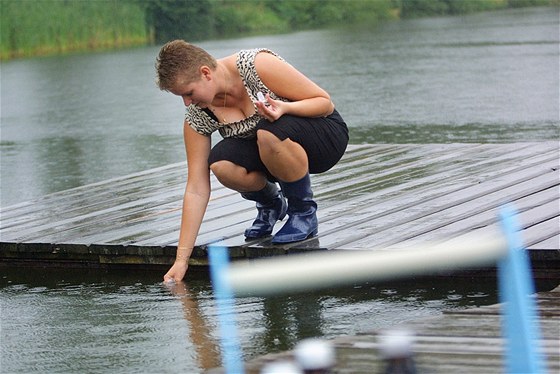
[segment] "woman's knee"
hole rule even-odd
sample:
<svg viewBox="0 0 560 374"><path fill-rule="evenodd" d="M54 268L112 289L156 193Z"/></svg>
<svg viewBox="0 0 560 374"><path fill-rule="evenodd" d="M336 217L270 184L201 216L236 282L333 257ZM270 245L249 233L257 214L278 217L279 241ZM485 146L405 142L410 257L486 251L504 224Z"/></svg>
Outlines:
<svg viewBox="0 0 560 374"><path fill-rule="evenodd" d="M226 187L240 192L257 190L261 188L266 178L263 173L257 172L249 172L243 167L226 160L223 160L212 163L210 169L220 183Z"/></svg>
<svg viewBox="0 0 560 374"><path fill-rule="evenodd" d="M235 183L236 178L236 174L238 174L238 169L237 171L238 166L229 161L224 160L220 160L213 163L209 166L212 172L220 182L227 187Z"/></svg>
<svg viewBox="0 0 560 374"><path fill-rule="evenodd" d="M266 130L259 129L257 132L257 143L259 151L261 154L264 152L268 153L269 152L273 153L277 152L281 149L282 145L282 141L275 135L271 132Z"/></svg>
<svg viewBox="0 0 560 374"><path fill-rule="evenodd" d="M219 178L222 175L227 174L234 164L229 161L224 160L220 160L213 163L209 166L211 171Z"/></svg>

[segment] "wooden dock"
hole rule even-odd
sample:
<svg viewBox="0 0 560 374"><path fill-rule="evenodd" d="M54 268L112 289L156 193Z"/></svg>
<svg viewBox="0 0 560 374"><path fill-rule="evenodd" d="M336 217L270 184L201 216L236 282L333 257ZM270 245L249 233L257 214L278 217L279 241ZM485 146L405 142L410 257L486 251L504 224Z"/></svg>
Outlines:
<svg viewBox="0 0 560 374"><path fill-rule="evenodd" d="M237 194L212 181L212 195L191 262L191 269L207 266L207 249L209 245L227 246L233 259L280 255L310 250L335 250L403 247L475 233L485 234L499 231L498 211L504 203L511 202L519 212L523 238L528 248L535 278L560 278L560 253L559 142L503 144L408 144L352 145L338 165L327 173L312 176L313 187L319 207L319 236L299 243L273 246L269 239L246 241L242 233L255 217L254 203L244 200ZM0 212L0 265L21 266L56 266L165 269L173 262L178 235L186 169L183 162L48 195L40 199L2 208Z"/></svg>
<svg viewBox="0 0 560 374"><path fill-rule="evenodd" d="M408 322L393 328L409 330L414 336L411 348L416 368L418 373L456 373L475 374L504 373L504 341L501 330L501 304L446 312L441 316L426 318ZM364 333L354 336L340 336L331 341L335 349L337 362L333 372L340 374L361 374L384 373L384 364L380 351L381 345L379 337L387 332L379 330ZM536 294L539 313L538 321L541 335L541 353L545 360L548 373L560 373L560 286L553 290ZM257 374L265 364L276 361L293 359L291 351L264 355L245 362L246 374ZM219 374L225 372L220 368L209 370L208 374Z"/></svg>

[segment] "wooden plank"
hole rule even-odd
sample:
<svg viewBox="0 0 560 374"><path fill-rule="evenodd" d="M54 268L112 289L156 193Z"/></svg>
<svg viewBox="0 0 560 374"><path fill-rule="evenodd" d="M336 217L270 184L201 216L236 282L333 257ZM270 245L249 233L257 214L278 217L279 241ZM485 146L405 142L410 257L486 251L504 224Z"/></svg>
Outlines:
<svg viewBox="0 0 560 374"><path fill-rule="evenodd" d="M382 202L381 208L374 206L372 214L354 215L347 215L342 220L342 224L351 232L345 233L340 231L341 226L337 221L338 231L330 231L325 235L321 235L321 240L326 246L335 248L341 247L362 248L366 247L388 245L399 241L401 236L413 228L409 226L410 221L415 223L422 218L437 214L436 219L446 210L453 212L457 206L471 200L477 199L489 194L497 193L522 178L529 182L541 172L537 171L523 178L526 173L515 174L511 173L495 181L490 180L483 184L471 185L462 189L460 193L453 190L449 193L441 193L433 194L431 189L424 195L416 193L414 202L402 205L402 199L396 199L392 202L397 206L386 207L386 201ZM500 204L508 200L508 196L505 193Z"/></svg>
<svg viewBox="0 0 560 374"><path fill-rule="evenodd" d="M357 194L357 201L354 196L352 202L343 195L335 203L329 205L330 201L325 201L323 196L319 210L321 238L324 245L330 247L342 247L342 244L333 244L325 241L325 237L324 233L336 234L337 237L345 238L344 233L337 232L347 226L350 230L354 230L356 224L361 222L367 225L372 224L372 218L379 217L383 217L393 210L394 207L379 206L369 207L370 211L374 209L382 213L377 216L370 216L368 210L368 201L374 200L386 203L389 197L385 196L381 197L375 196L379 193L385 193L389 188L382 188L380 192L365 194ZM407 193L403 195L402 191L407 187L405 182L401 184L397 184L393 190L395 194L394 201L398 205L397 210L402 210L419 201L425 201L427 198L421 195L420 190L413 193L407 189ZM239 241L229 241L217 243L220 245L241 245ZM432 186L424 188L427 193L433 193L437 190ZM537 166L542 164L542 159L537 159L531 167ZM336 205L337 209L332 215L333 205ZM444 197L448 191L445 191L438 196ZM456 192L464 188L462 185L460 188L451 192ZM321 194L320 186L317 191L317 195ZM442 187L438 185L439 188L448 188L448 186ZM345 220L351 220L347 225ZM436 180L441 180L441 178L436 178ZM546 156L550 159L550 155ZM332 227L328 226L332 223Z"/></svg>
<svg viewBox="0 0 560 374"><path fill-rule="evenodd" d="M292 244L272 245L269 238L246 241L242 233L255 217L254 203L244 200L236 193L223 187L212 178L212 197L201 229L193 262L204 264L207 245L225 245L239 256L249 258L309 250L332 249L364 249L386 245L397 247L459 235L474 230L497 230L497 209L504 201L513 200L528 220L526 230L534 259L546 259L554 264L559 260L557 214L553 204L558 201L558 142L506 144L411 144L351 145L339 164L327 173L312 176L312 183L319 206L319 237ZM90 262L105 249L110 254L124 248L132 255L146 248L165 248L159 256L172 261L172 248L177 242L185 177L185 163L177 163L146 171L49 195L34 201L0 209L1 254L7 258L25 257L31 249L50 261L57 260L53 248L64 248L67 262L73 247L77 251L89 248ZM144 252L140 257L151 262L149 252Z"/></svg>
<svg viewBox="0 0 560 374"><path fill-rule="evenodd" d="M556 230L552 232L550 237L541 241L533 243L529 243L526 247L530 250L537 251L550 250L554 250L560 247L560 230Z"/></svg>
<svg viewBox="0 0 560 374"><path fill-rule="evenodd" d="M412 346L413 356L417 372L424 373L466 373L471 374L504 373L504 341L501 328L501 304L494 305L460 310L448 311L439 316L424 318L393 326L389 326L381 330L367 331L354 336L340 336L331 340L336 352L336 365L333 371L340 373L366 374L384 372L385 368L381 352L380 337L393 328L408 330L414 334ZM560 369L560 286L549 292L537 293L538 319L534 321L541 328L541 353L545 359L549 373L558 373ZM278 360L292 360L294 354L290 351L286 351L254 358L245 363L247 374L257 374L265 364ZM209 374L224 373L222 368L210 370Z"/></svg>
<svg viewBox="0 0 560 374"><path fill-rule="evenodd" d="M418 190L414 193L410 193L409 189L411 190L419 187L422 188L422 185L415 184L410 186L405 182L398 185L393 189L390 192L396 195L397 198L410 198L406 201L416 201L425 197L417 197ZM430 177L437 180L437 184L435 187L429 183L422 183L427 185L425 189L427 191L433 191L439 187L441 189L440 195L434 195L437 196L445 196L445 194L449 194L456 193L464 189L465 185L460 185L459 187L455 186L455 188L449 186L449 184L440 184L441 177L436 175L436 178ZM377 197L382 202L389 197L385 188L374 194L362 195L357 195L357 203L354 205L359 209L363 209L363 204L367 202L369 199L377 202ZM348 201L343 198L337 201L338 205L342 206L343 210L347 202ZM400 192L406 188L407 194ZM420 190L421 194L425 190ZM542 161L538 161L539 165ZM408 204L401 204L406 206ZM354 201L349 202L353 203Z"/></svg>
<svg viewBox="0 0 560 374"><path fill-rule="evenodd" d="M500 231L499 216L499 209L505 203L509 202L509 198L503 198L506 194L504 189L504 194L499 190L496 197L491 194L484 197L492 197L487 206L481 201L479 205L477 200L472 200L465 204L469 210L461 212L461 207L452 207L449 218L442 214L432 215L417 221L419 228L403 235L399 240L383 244L389 246L398 243L399 247L412 246L425 241L427 236L437 241L456 236L477 230L482 237L487 231L496 232ZM554 189L550 188L543 191L537 187L532 194L526 195L527 189L520 193L527 198L517 199L510 198L515 201L515 206L519 213L518 219L522 227L526 228L537 223L545 217L553 217L558 215L557 209L557 201ZM529 235L524 231L525 244L529 245L535 241L534 235L529 238L525 236ZM554 235L554 231L546 230L546 233Z"/></svg>
<svg viewBox="0 0 560 374"><path fill-rule="evenodd" d="M136 189L148 186L153 189L156 186L161 186L167 180L175 181L180 184L184 184L186 169L183 162L147 170L145 171L103 181L50 194L38 199L6 207L0 209L1 216L12 223L18 217L26 221L34 218L34 214L43 212L45 208L50 209L56 206L70 206L69 202L75 198L84 203L82 205L74 206L71 211L83 209L92 209L98 204L111 205L115 205L119 203L119 198L125 198L130 199ZM143 194L141 190L136 190L139 195Z"/></svg>

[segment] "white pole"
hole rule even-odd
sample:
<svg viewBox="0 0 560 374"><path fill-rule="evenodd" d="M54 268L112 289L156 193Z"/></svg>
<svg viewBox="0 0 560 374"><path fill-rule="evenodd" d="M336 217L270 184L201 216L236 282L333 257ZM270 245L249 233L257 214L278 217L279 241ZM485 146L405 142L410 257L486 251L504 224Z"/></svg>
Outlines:
<svg viewBox="0 0 560 374"><path fill-rule="evenodd" d="M480 238L474 239L459 238L445 243L429 246L416 247L408 249L345 250L315 252L241 263L233 263L225 272L225 281L229 282L236 296L259 296L345 285L374 280L393 279L428 274L444 270L483 266L493 264L507 253L507 243L501 235L490 238Z"/></svg>

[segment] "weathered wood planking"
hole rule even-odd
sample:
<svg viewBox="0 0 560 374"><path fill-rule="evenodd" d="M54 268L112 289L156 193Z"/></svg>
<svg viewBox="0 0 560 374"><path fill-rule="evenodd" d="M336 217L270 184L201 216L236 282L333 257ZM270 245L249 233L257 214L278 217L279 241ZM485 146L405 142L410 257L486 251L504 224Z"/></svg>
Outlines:
<svg viewBox="0 0 560 374"><path fill-rule="evenodd" d="M525 242L535 266L537 262L544 276L558 276L560 257L559 142L500 144L351 145L342 161L332 171L311 177L319 207L319 236L299 243L283 245L272 245L269 238L245 242L243 232L255 217L254 203L243 200L237 193L223 187L213 178L211 199L191 263L205 265L207 246L211 244L226 246L233 257L257 257L313 249L362 249L409 246L422 242L438 241L474 232L482 234L499 230L498 212L503 203L512 202L519 212ZM60 263L89 266L100 265L113 266L129 264L166 267L172 261L177 240L186 172L185 163L179 163L52 194L36 200L3 208L0 212L0 260L13 263Z"/></svg>
<svg viewBox="0 0 560 374"><path fill-rule="evenodd" d="M389 328L406 329L414 334L412 349L416 369L420 373L460 373L471 374L504 373L504 342L501 329L501 303L496 305L446 312L441 316L414 320L398 326L390 326ZM380 352L379 337L385 332L377 330L353 336L341 336L332 340L336 353L337 361L334 372L342 374L365 374L386 372ZM539 314L538 322L541 335L541 353L545 359L548 373L560 373L560 287L551 291L537 293L537 299ZM292 359L292 352L288 351L254 358L244 364L248 374L259 373L264 364L280 360ZM223 369L211 369L208 373L216 374L223 373Z"/></svg>

